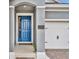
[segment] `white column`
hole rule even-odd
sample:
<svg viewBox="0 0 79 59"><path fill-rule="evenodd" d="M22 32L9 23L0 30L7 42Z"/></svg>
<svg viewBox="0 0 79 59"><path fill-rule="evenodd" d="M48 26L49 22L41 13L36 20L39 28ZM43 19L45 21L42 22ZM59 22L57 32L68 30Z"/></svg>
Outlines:
<svg viewBox="0 0 79 59"><path fill-rule="evenodd" d="M9 6L9 32L10 34L9 35L10 39L9 37L10 42L9 40L10 44L9 42L10 48L11 53L12 52L14 48L15 38L15 7L13 6Z"/></svg>
<svg viewBox="0 0 79 59"><path fill-rule="evenodd" d="M10 52L10 59L16 59L15 56L15 52Z"/></svg>
<svg viewBox="0 0 79 59"><path fill-rule="evenodd" d="M42 25L43 27L45 23L44 18L45 20L45 6L37 6L36 9L36 39L37 51L37 59L45 59L45 33L44 28L40 29L38 28L39 24L41 26Z"/></svg>

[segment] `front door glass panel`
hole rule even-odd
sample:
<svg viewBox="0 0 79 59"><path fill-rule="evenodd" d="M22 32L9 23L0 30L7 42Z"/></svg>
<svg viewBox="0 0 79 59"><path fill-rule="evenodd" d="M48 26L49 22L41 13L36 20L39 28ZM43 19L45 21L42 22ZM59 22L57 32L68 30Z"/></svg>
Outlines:
<svg viewBox="0 0 79 59"><path fill-rule="evenodd" d="M31 42L31 16L18 16L18 42Z"/></svg>

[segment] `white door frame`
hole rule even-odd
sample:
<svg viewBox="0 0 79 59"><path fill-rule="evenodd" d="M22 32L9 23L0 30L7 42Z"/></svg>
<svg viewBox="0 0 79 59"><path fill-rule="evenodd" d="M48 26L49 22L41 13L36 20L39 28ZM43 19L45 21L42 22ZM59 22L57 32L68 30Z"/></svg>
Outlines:
<svg viewBox="0 0 79 59"><path fill-rule="evenodd" d="M33 43L33 13L16 13L16 43ZM31 29L32 27L31 32L31 42L18 42L18 16L31 16Z"/></svg>

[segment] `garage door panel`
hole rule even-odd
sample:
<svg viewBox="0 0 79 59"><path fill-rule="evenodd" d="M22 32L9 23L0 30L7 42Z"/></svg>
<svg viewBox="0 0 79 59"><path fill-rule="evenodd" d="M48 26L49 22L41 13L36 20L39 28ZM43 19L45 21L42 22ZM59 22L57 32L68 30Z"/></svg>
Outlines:
<svg viewBox="0 0 79 59"><path fill-rule="evenodd" d="M45 42L46 40L45 47L46 49L51 48L56 48L54 49L58 48L62 49L63 48L68 48L68 43L69 39L68 41L69 37L69 33L68 26L68 22L46 22L45 27L46 27L45 34Z"/></svg>

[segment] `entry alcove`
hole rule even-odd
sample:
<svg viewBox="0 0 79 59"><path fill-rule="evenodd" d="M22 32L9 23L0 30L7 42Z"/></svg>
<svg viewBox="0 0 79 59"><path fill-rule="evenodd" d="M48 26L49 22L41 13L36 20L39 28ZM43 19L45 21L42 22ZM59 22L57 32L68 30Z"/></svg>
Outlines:
<svg viewBox="0 0 79 59"><path fill-rule="evenodd" d="M16 38L15 39L16 45L19 44L25 45L26 44L34 44L35 46L36 40L35 36L36 38L36 31L35 33L36 29L36 25L35 14L35 6L34 5L26 4L22 4L15 7L15 14L16 16L15 17L16 21L15 19L16 25L15 24L16 30L15 29L16 34Z"/></svg>

